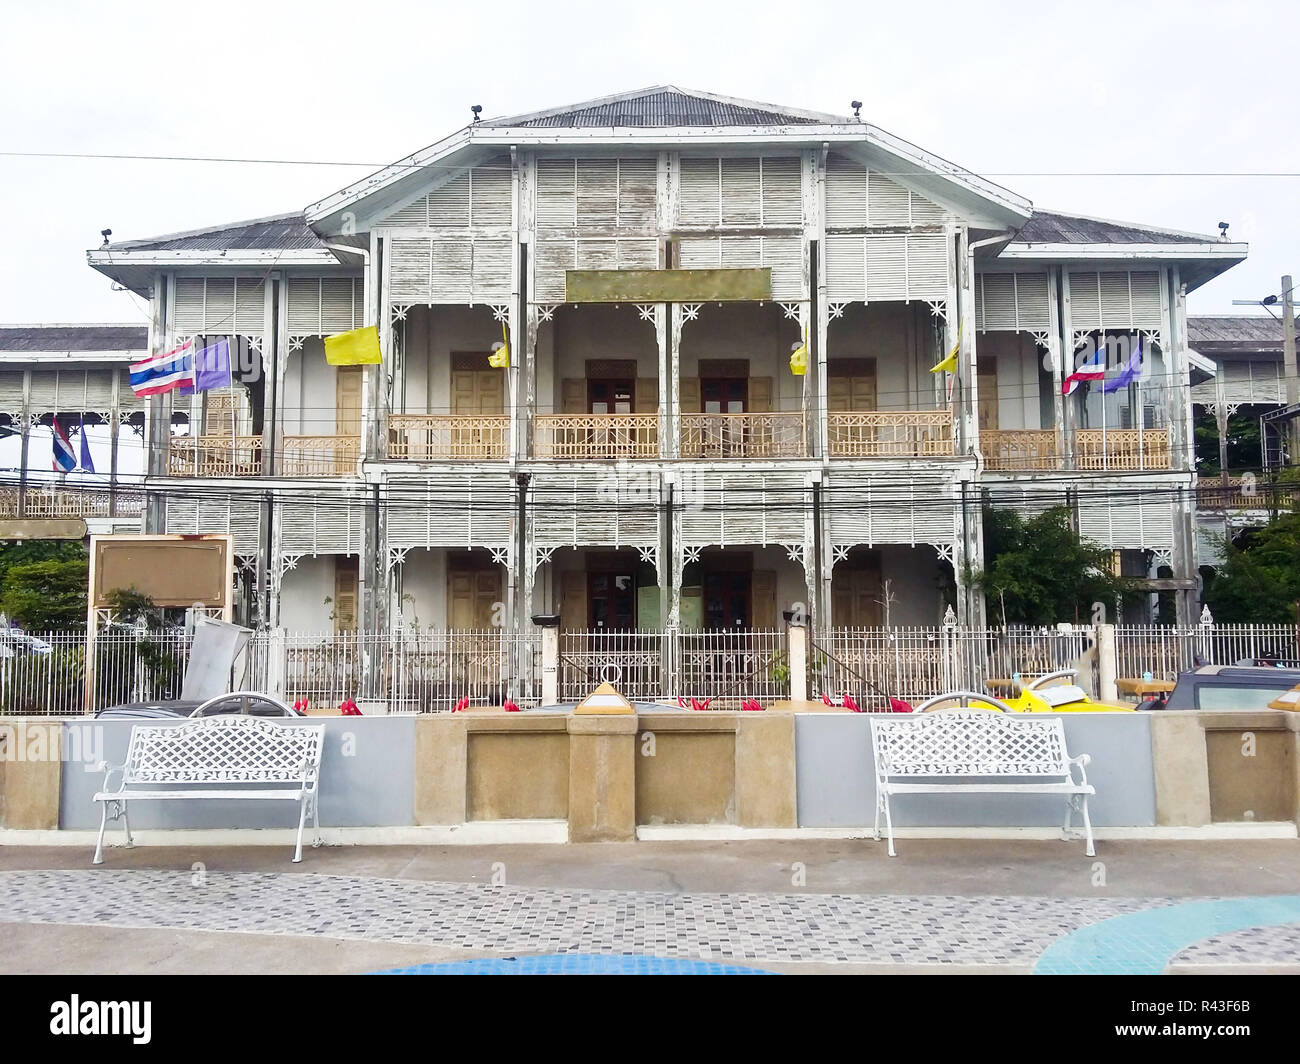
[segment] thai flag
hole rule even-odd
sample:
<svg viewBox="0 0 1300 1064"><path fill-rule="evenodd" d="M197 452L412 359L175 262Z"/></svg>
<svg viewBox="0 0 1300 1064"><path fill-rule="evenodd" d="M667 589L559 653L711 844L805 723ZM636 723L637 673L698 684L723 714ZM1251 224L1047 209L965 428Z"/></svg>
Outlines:
<svg viewBox="0 0 1300 1064"><path fill-rule="evenodd" d="M1072 394L1082 381L1103 380L1106 374L1105 349L1099 347L1072 373L1065 378L1062 384L1062 394L1067 396Z"/></svg>
<svg viewBox="0 0 1300 1064"><path fill-rule="evenodd" d="M193 339L167 352L156 355L130 366L130 385L137 397L146 397L161 394L182 386L194 387Z"/></svg>
<svg viewBox="0 0 1300 1064"><path fill-rule="evenodd" d="M52 469L57 472L69 473L75 470L77 465L76 456L67 431L58 423L57 416L52 419L53 441L53 454Z"/></svg>

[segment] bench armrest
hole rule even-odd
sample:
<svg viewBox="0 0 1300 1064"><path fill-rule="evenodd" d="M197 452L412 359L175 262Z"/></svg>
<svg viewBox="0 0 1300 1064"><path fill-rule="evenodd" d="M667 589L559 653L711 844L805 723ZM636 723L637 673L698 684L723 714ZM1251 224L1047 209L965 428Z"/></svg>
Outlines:
<svg viewBox="0 0 1300 1064"><path fill-rule="evenodd" d="M105 774L101 789L104 793L110 790L109 784L111 778L114 773L119 773L123 778L119 781L118 790L123 788L125 781L125 770L127 766L126 762L118 764L110 764L101 760L98 766Z"/></svg>
<svg viewBox="0 0 1300 1064"><path fill-rule="evenodd" d="M1067 763L1067 767L1077 765L1079 770L1078 774L1079 778L1077 782L1081 785L1087 785L1086 771L1086 767L1092 760L1090 755L1086 753L1070 758ZM1069 773L1073 778L1073 771Z"/></svg>

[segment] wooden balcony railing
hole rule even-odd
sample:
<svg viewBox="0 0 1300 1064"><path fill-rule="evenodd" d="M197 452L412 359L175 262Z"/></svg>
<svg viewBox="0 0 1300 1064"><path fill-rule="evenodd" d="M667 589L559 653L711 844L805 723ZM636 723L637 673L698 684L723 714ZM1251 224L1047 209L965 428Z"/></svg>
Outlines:
<svg viewBox="0 0 1300 1064"><path fill-rule="evenodd" d="M981 430L979 436L980 447L985 459L985 469L992 471L1019 471L1050 470L1059 468L1061 464L1057 453L1055 429L1040 430Z"/></svg>
<svg viewBox="0 0 1300 1064"><path fill-rule="evenodd" d="M690 413L681 415L681 456L687 459L802 457L806 455L806 431L804 414L799 412L721 414L717 413Z"/></svg>
<svg viewBox="0 0 1300 1064"><path fill-rule="evenodd" d="M355 475L360 454L360 437L349 435L293 435L283 437L280 461L280 473L284 476L340 476Z"/></svg>
<svg viewBox="0 0 1300 1064"><path fill-rule="evenodd" d="M534 446L536 457L559 459L629 459L658 457L658 414L591 414L587 415L536 415Z"/></svg>
<svg viewBox="0 0 1300 1064"><path fill-rule="evenodd" d="M244 477L261 475L262 465L262 438L258 436L224 436L210 435L195 437L173 437L170 441L168 461L168 474L175 476L220 477Z"/></svg>
<svg viewBox="0 0 1300 1064"><path fill-rule="evenodd" d="M1168 429L1107 429L1104 433L1099 429L1076 430L1076 447L1075 468L1081 470L1102 470L1117 471L1171 468L1171 444Z"/></svg>
<svg viewBox="0 0 1300 1064"><path fill-rule="evenodd" d="M949 410L918 411L831 412L828 416L828 440L830 457L940 457L953 455L952 416Z"/></svg>
<svg viewBox="0 0 1300 1064"><path fill-rule="evenodd" d="M37 518L101 517L113 516L138 517L143 513L144 495L135 491L118 491L113 499L105 488L65 488L28 486L24 493L24 509L26 517ZM15 488L0 489L0 516L15 517L19 512L19 490Z"/></svg>
<svg viewBox="0 0 1300 1064"><path fill-rule="evenodd" d="M1206 476L1197 483L1197 504L1202 509L1225 510L1267 510L1276 507L1296 506L1300 501L1300 484L1272 484L1263 473L1248 482L1241 477L1230 477L1225 480Z"/></svg>
<svg viewBox="0 0 1300 1064"><path fill-rule="evenodd" d="M388 419L388 458L422 461L455 459L470 460L504 459L507 455L510 420L509 416L480 415L391 415Z"/></svg>

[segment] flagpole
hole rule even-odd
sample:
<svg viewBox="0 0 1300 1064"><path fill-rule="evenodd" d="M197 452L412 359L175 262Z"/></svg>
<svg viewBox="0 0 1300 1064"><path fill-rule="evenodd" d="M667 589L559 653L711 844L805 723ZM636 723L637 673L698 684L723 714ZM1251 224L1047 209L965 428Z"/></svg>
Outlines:
<svg viewBox="0 0 1300 1064"><path fill-rule="evenodd" d="M1134 392L1136 399L1138 438L1138 470L1144 469L1144 439L1145 427L1144 408L1142 404L1141 387L1142 364L1140 342L1139 338L1138 354L1139 362L1134 382Z"/></svg>
<svg viewBox="0 0 1300 1064"><path fill-rule="evenodd" d="M234 390L233 373L234 359L230 350L230 337L225 340L227 348L228 392L230 396L231 410L232 448L232 475L235 475L235 457L237 449L237 435L236 420L239 407Z"/></svg>

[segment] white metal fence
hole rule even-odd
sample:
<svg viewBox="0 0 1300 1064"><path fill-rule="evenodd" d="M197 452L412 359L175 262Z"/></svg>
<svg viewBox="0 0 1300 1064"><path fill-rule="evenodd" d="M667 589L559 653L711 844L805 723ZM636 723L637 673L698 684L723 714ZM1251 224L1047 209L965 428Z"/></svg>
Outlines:
<svg viewBox="0 0 1300 1064"><path fill-rule="evenodd" d="M1233 664L1240 661L1297 662L1300 658L1300 629L1295 625L1221 625L1216 624L1184 627L1147 625L1116 627L1117 675L1129 677L1141 677L1148 672L1156 679L1173 680L1179 672L1188 670L1199 664Z"/></svg>
<svg viewBox="0 0 1300 1064"><path fill-rule="evenodd" d="M1045 628L971 629L952 627L901 627L893 628L839 628L812 635L808 658L810 697L850 695L863 708L885 707L888 695L914 703L944 692L960 689L983 691L992 681L1074 667L1094 640L1091 627Z"/></svg>
<svg viewBox="0 0 1300 1064"><path fill-rule="evenodd" d="M249 647L245 684L328 709L349 698L394 712L444 713L463 697L478 705L501 705L509 696L525 707L541 700L542 654L540 632L513 633L495 629L337 633L258 632ZM851 695L864 709L881 708L889 695L914 702L954 689L988 690L996 681L1074 667L1094 668L1096 632L1088 627L985 629L937 627L841 628L809 634L807 682L808 697ZM789 641L785 631L569 631L559 637L558 695L561 702L576 702L607 680L633 701L709 699L711 709L733 709L748 697L766 705L791 696ZM0 714L81 715L118 703L179 697L190 641L183 631L146 632L113 627L97 637L93 683L86 683L86 633L62 632L21 635L0 628ZM1300 630L1294 625L1117 626L1115 675L1169 679L1199 663L1230 664L1241 660L1294 661L1300 658Z"/></svg>
<svg viewBox="0 0 1300 1064"><path fill-rule="evenodd" d="M0 714L47 715L79 715L119 703L179 697L190 641L183 631L144 632L133 628L112 628L99 631L95 646L93 683L86 685L86 633L82 631L18 635L7 630L0 630Z"/></svg>

